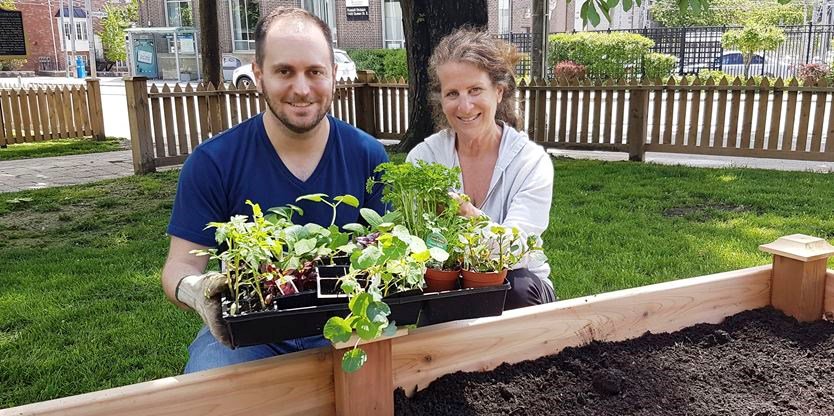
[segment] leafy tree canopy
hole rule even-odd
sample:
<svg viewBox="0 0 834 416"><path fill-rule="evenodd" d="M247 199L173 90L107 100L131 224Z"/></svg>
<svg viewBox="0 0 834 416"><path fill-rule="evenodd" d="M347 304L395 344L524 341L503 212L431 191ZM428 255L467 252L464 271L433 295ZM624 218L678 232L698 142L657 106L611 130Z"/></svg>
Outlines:
<svg viewBox="0 0 834 416"><path fill-rule="evenodd" d="M105 3L104 10L106 17L102 19L102 28L99 34L104 49L105 59L110 62L123 61L127 59L125 36L124 30L130 27L132 23L138 21L138 4L137 0L132 0L128 5L120 6Z"/></svg>
<svg viewBox="0 0 834 416"><path fill-rule="evenodd" d="M652 4L650 10L653 20L666 27L673 27L743 25L750 23L758 23L767 25L790 24L803 24L803 10L801 4L785 4L776 0L712 0L697 13L691 8L681 8L679 0L659 0Z"/></svg>

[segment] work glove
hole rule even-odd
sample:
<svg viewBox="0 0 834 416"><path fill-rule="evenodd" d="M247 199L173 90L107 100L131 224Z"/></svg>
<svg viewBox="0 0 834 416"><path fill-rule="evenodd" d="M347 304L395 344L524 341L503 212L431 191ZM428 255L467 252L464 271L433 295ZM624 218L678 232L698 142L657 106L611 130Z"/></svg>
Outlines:
<svg viewBox="0 0 834 416"><path fill-rule="evenodd" d="M225 346L231 347L230 335L221 318L221 312L220 299L221 293L226 286L226 278L223 274L216 272L210 272L200 275L191 275L182 278L177 286L175 296L178 301L188 306L197 312L214 337Z"/></svg>

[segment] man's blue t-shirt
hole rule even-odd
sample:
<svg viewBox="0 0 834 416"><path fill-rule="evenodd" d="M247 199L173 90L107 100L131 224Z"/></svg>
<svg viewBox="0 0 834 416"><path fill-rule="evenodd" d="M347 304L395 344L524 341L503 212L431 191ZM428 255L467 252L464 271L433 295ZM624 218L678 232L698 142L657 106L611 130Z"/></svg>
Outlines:
<svg viewBox="0 0 834 416"><path fill-rule="evenodd" d="M259 204L264 213L269 208L293 204L303 209L305 215L292 217L295 224L315 223L328 227L332 216L332 208L323 203L307 201L294 202L298 196L315 193L324 193L332 197L348 194L355 196L360 202L359 207L367 207L383 214L385 206L381 199L382 187L377 185L369 195L365 190L366 182L378 165L389 160L382 145L366 133L329 115L330 132L322 158L311 176L305 182L296 178L283 163L269 140L260 114L201 144L186 161L181 171L171 219L167 230L169 234L205 246L216 246L214 228L204 229L209 222L226 222L235 215L252 215L252 209L245 203L247 199ZM338 208L336 222L339 226L359 220L359 209L341 204Z"/></svg>

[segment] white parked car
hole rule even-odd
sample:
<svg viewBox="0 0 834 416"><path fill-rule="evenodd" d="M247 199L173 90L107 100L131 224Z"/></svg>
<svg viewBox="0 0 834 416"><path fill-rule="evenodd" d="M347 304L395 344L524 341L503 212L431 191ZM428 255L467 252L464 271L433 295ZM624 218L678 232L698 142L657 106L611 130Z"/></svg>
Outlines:
<svg viewBox="0 0 834 416"><path fill-rule="evenodd" d="M334 54L337 67L337 72L336 76L337 80L352 80L356 78L356 68L355 64L345 51L340 49L334 49ZM251 64L245 64L235 69L232 74L232 81L235 86L242 89L254 85L255 79L253 73Z"/></svg>
<svg viewBox="0 0 834 416"><path fill-rule="evenodd" d="M772 59L767 60L760 54L757 53L752 55L749 71L750 76L758 76L762 75L771 77L775 76L786 77L793 75L794 69L792 65ZM744 65L743 56L740 51L729 50L724 52L720 58L716 58L712 65L712 69L719 69L724 72L731 75L740 76L744 74ZM686 65L682 68L685 74L696 74L705 69L710 69L709 65L705 63Z"/></svg>

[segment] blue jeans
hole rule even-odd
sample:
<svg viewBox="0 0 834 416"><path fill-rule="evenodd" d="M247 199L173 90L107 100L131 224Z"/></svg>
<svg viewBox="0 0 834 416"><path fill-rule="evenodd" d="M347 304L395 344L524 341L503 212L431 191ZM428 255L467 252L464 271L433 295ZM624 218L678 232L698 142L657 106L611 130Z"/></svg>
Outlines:
<svg viewBox="0 0 834 416"><path fill-rule="evenodd" d="M282 341L277 343L264 344L233 349L227 347L215 339L205 325L204 325L188 348L189 354L189 359L185 367L184 374L256 360L299 351L332 345L329 341L321 335Z"/></svg>

